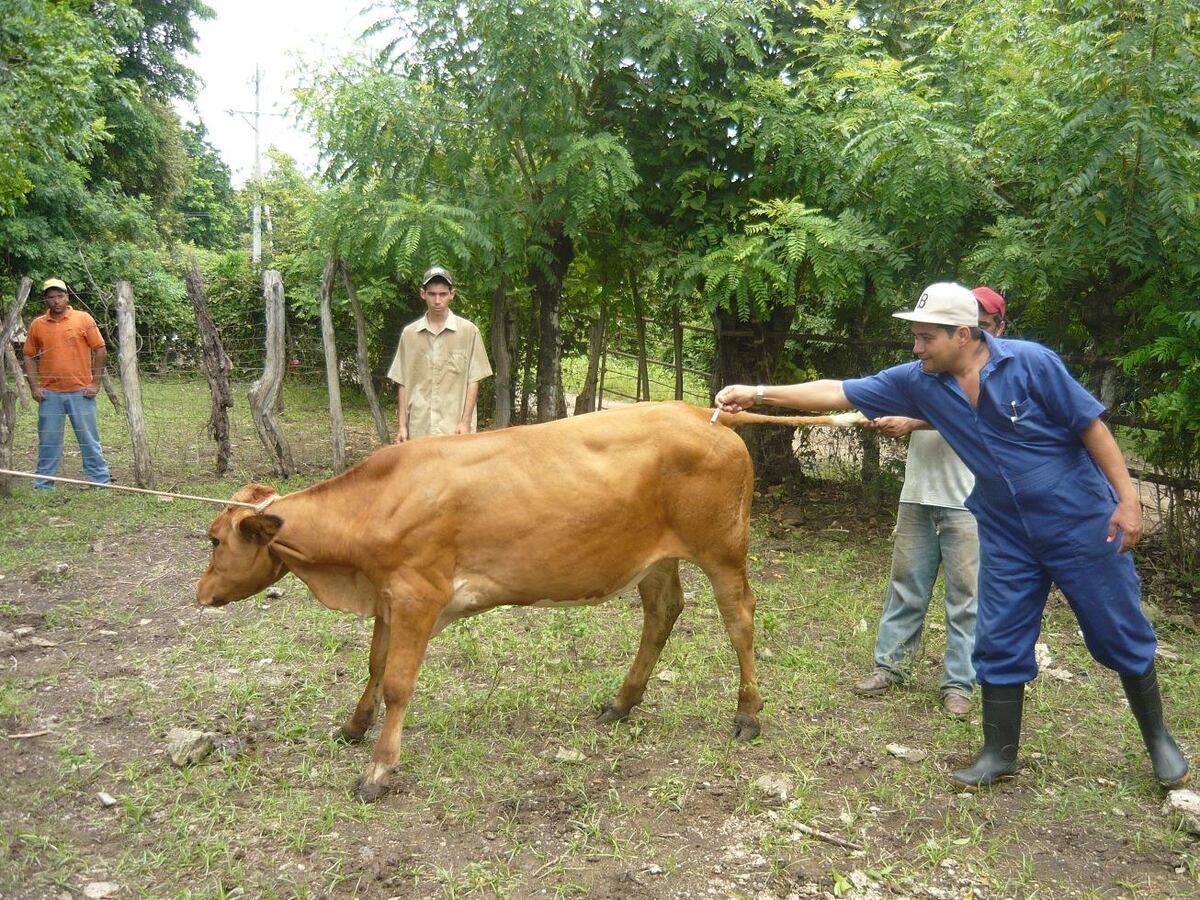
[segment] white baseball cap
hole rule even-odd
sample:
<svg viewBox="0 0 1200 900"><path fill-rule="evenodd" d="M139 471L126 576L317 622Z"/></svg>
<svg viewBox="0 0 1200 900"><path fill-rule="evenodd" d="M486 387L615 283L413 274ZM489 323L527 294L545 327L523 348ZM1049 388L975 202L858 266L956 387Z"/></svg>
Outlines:
<svg viewBox="0 0 1200 900"><path fill-rule="evenodd" d="M911 312L901 312L892 314L897 318L922 323L955 326L978 327L978 305L975 295L961 284L950 282L941 282L929 285L921 294Z"/></svg>

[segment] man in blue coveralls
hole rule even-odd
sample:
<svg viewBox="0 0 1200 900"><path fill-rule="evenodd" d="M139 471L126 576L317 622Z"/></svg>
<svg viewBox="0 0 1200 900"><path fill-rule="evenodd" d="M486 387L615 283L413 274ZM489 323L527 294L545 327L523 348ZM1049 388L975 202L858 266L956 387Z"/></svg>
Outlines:
<svg viewBox="0 0 1200 900"><path fill-rule="evenodd" d="M981 688L984 747L975 763L950 775L957 788L972 791L1015 774L1025 684L1037 675L1034 648L1051 582L1056 583L1069 601L1092 657L1119 674L1159 782L1169 790L1187 782L1190 766L1165 725L1154 663L1156 634L1140 608L1140 584L1129 550L1142 538L1142 510L1119 447L1100 417L1105 409L1069 374L1056 353L1036 343L994 338L978 329L976 297L961 284L930 284L911 311L894 315L911 322L916 362L893 367L872 376L844 381L822 380L787 386L728 385L717 394L716 404L731 413L760 403L804 410L860 409L869 418L898 415L927 420L946 440L977 479L966 506L977 516L981 557L974 665Z"/></svg>

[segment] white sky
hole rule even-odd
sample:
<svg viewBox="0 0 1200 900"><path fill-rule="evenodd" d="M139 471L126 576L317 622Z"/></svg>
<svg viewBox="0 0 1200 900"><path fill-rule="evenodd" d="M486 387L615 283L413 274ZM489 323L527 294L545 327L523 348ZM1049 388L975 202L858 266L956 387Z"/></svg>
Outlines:
<svg viewBox="0 0 1200 900"><path fill-rule="evenodd" d="M338 59L346 54L371 19L357 12L368 0L353 0L345 6L325 0L205 0L217 17L198 23L197 53L184 59L200 77L196 102L178 105L179 114L186 120L202 119L209 133L209 139L232 169L235 185L241 185L253 173L254 133L249 121L253 121L255 64L261 66L261 148L264 170L267 166L266 151L272 145L297 159L304 171L313 171L318 159L310 137L296 126L293 114L288 113L292 91L299 83L297 68L300 60ZM249 112L246 116L227 114L230 109Z"/></svg>

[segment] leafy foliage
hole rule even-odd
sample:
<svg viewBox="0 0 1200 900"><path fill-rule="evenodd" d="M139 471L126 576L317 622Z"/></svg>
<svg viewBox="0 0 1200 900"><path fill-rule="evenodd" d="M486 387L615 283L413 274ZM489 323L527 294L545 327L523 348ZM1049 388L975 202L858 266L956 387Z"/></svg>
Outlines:
<svg viewBox="0 0 1200 900"><path fill-rule="evenodd" d="M96 113L103 86L110 84L118 63L109 50L104 29L93 19L78 10L76 4L51 0L10 0L0 20L0 215L11 215L17 205L34 189L37 171L87 160L105 138L104 120Z"/></svg>

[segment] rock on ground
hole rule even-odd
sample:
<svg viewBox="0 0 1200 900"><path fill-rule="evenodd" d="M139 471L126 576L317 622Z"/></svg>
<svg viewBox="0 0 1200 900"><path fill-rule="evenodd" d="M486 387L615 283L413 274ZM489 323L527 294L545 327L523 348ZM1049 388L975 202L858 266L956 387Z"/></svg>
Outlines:
<svg viewBox="0 0 1200 900"><path fill-rule="evenodd" d="M756 778L752 785L763 803L769 805L782 805L789 801L794 792L794 783L792 778L785 774L769 773Z"/></svg>
<svg viewBox="0 0 1200 900"><path fill-rule="evenodd" d="M198 762L203 759L213 750L215 734L187 729L173 728L167 733L168 753L172 764L181 768Z"/></svg>
<svg viewBox="0 0 1200 900"><path fill-rule="evenodd" d="M893 756L913 762L919 762L925 760L928 756L928 752L924 750L909 748L903 745L897 743L887 744L886 750Z"/></svg>
<svg viewBox="0 0 1200 900"><path fill-rule="evenodd" d="M1200 795L1191 790L1174 790L1169 792L1163 807L1163 812L1169 815L1174 813L1179 816L1183 828L1195 835L1200 835Z"/></svg>

